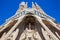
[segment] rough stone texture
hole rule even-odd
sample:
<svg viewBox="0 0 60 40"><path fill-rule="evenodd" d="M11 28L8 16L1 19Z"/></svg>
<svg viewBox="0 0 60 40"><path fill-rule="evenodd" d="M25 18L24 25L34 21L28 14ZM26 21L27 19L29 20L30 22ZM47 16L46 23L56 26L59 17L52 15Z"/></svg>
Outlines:
<svg viewBox="0 0 60 40"><path fill-rule="evenodd" d="M27 8L27 2L25 5L25 2L22 2L19 6L19 7L15 15L8 19L5 24L0 27L0 40L60 40L60 25L57 23L55 22L57 21L53 20L55 19L49 16L41 9L37 3L36 2L36 6L32 1L32 8Z"/></svg>

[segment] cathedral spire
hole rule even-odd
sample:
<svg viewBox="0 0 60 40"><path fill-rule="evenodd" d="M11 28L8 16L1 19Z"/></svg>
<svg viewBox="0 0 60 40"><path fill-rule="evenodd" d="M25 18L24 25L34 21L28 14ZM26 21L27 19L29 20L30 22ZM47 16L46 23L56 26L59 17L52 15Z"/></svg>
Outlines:
<svg viewBox="0 0 60 40"><path fill-rule="evenodd" d="M32 8L35 8L35 5L32 1Z"/></svg>

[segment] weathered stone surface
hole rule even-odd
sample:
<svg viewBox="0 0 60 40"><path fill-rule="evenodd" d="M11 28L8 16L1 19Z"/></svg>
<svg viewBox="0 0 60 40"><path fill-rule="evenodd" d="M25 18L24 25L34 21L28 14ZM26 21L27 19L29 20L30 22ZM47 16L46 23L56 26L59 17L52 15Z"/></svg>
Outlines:
<svg viewBox="0 0 60 40"><path fill-rule="evenodd" d="M25 5L25 2L22 2L19 6L18 10L17 10L16 14L7 20L6 19L6 23L0 27L0 40L60 40L60 25L55 22L55 19L47 15L40 7L36 2L36 6L32 1L32 8L27 8L27 2Z"/></svg>

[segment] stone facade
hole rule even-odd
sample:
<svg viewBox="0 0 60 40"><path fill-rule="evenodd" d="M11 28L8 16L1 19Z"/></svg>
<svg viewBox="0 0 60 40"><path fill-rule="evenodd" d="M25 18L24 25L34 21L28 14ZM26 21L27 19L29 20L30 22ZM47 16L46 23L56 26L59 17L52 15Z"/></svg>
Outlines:
<svg viewBox="0 0 60 40"><path fill-rule="evenodd" d="M56 23L55 19L46 14L36 2L35 5L32 1L32 8L28 8L27 3L28 2L24 3L26 2L21 2L21 4L19 6L18 10L17 10L15 15L14 15L8 19L6 21L0 28L0 40L60 40L60 25L57 24L59 23Z"/></svg>

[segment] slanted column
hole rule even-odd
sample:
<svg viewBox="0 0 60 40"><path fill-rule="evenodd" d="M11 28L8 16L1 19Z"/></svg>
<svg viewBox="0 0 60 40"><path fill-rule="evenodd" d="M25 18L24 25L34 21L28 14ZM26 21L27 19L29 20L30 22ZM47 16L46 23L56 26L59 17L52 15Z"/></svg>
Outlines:
<svg viewBox="0 0 60 40"><path fill-rule="evenodd" d="M20 37L19 40L25 40L26 36L25 38L25 33L23 32Z"/></svg>
<svg viewBox="0 0 60 40"><path fill-rule="evenodd" d="M57 28L60 32L60 28L57 26L58 25L53 22L53 21L49 20L51 24L52 26L53 24L53 27Z"/></svg>
<svg viewBox="0 0 60 40"><path fill-rule="evenodd" d="M11 19L8 23L7 21L7 25L6 23L4 26L0 31L1 33L5 28L9 27L8 26L12 21Z"/></svg>
<svg viewBox="0 0 60 40"><path fill-rule="evenodd" d="M35 15L34 17L36 17L36 18L40 23L45 30L49 33L54 40L59 40L48 28L43 22L41 18Z"/></svg>
<svg viewBox="0 0 60 40"><path fill-rule="evenodd" d="M4 40L2 39L4 38L6 34L5 31L0 39L0 40Z"/></svg>
<svg viewBox="0 0 60 40"><path fill-rule="evenodd" d="M7 38L14 30L19 24L22 20L24 16L23 16L21 17L20 17L16 24L13 26L5 36L3 39L3 40L7 39Z"/></svg>
<svg viewBox="0 0 60 40"><path fill-rule="evenodd" d="M48 36L46 31L42 28L41 28L43 36L44 36L45 40L50 40L49 36Z"/></svg>
<svg viewBox="0 0 60 40"><path fill-rule="evenodd" d="M58 33L56 31L55 33L59 38L60 40L60 37Z"/></svg>
<svg viewBox="0 0 60 40"><path fill-rule="evenodd" d="M17 30L13 33L13 39L11 40L15 40L19 32L19 29L15 29Z"/></svg>

